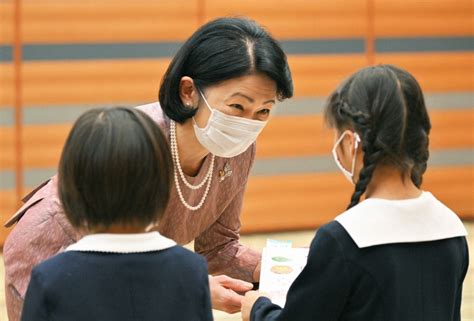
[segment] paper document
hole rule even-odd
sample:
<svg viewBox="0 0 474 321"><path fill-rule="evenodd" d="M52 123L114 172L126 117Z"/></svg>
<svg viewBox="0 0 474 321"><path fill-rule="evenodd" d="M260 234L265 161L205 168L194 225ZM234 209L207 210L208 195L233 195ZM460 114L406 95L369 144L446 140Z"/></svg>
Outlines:
<svg viewBox="0 0 474 321"><path fill-rule="evenodd" d="M272 302L284 307L286 299L286 295L291 285L306 265L309 248L293 248L291 241L285 241L267 240L267 246L263 249L262 256L260 283L259 291L264 292L269 295Z"/></svg>

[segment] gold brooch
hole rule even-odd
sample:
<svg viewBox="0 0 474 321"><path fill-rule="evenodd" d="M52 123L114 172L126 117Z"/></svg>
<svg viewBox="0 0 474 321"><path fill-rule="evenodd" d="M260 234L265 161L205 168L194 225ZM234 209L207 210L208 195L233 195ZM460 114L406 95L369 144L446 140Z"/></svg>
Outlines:
<svg viewBox="0 0 474 321"><path fill-rule="evenodd" d="M230 176L232 175L232 171L229 164L227 163L226 163L223 170L219 170L219 175L221 183L225 178Z"/></svg>

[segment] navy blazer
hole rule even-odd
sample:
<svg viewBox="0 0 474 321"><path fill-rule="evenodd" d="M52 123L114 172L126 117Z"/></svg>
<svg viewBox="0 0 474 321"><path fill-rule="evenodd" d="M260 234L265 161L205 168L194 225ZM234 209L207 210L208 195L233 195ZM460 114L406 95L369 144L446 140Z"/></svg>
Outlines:
<svg viewBox="0 0 474 321"><path fill-rule="evenodd" d="M467 272L468 264L468 249L465 237L457 237L434 241L411 243L398 243L359 248L341 224L335 220L319 229L311 245L307 265L292 285L288 293L284 309L272 303L268 298L260 297L251 309L251 321L397 321L459 321L463 281Z"/></svg>
<svg viewBox="0 0 474 321"><path fill-rule="evenodd" d="M133 321L205 321L213 319L212 315L208 279L207 264L202 257L179 246L174 246L163 250L129 254L71 251L62 253L47 260L34 268L25 299L22 321Z"/></svg>

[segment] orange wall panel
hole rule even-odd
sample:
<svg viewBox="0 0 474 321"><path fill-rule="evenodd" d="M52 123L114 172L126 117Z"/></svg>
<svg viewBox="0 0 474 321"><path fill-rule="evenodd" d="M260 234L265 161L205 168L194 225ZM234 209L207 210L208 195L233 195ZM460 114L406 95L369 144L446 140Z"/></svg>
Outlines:
<svg viewBox="0 0 474 321"><path fill-rule="evenodd" d="M273 35L281 39L341 38L364 37L366 30L366 2L357 0L321 0L317 1L295 0L281 0L277 2L270 0L261 0L257 2L252 0L232 0L228 1L214 0L206 0L205 7L206 21L222 16L238 16L245 15L257 21L268 28Z"/></svg>
<svg viewBox="0 0 474 321"><path fill-rule="evenodd" d="M326 96L336 88L340 82L354 72L366 65L366 59L365 55L355 54L347 54L345 55L291 55L288 59L292 73L295 90L295 97L308 96Z"/></svg>
<svg viewBox="0 0 474 321"><path fill-rule="evenodd" d="M22 30L23 39L27 43L70 43L159 41L182 40L188 37L199 25L197 17L197 1L179 0L166 0L154 1L138 0L130 1L126 0L78 1L50 0L24 0L22 6L22 17L23 21Z"/></svg>
<svg viewBox="0 0 474 321"><path fill-rule="evenodd" d="M323 122L322 115L304 115L300 116L274 116L259 138L257 144L257 159L263 159L314 156L319 155L329 155L334 139L332 129L326 128ZM35 124L25 125L23 131L23 160L25 168L56 168L63 145L73 123L64 124ZM430 112L433 129L430 135L430 151L456 149L468 149L474 147L474 136L470 134L474 120L474 111L470 109L449 111L443 110L435 110ZM0 155L0 169L13 170L14 162L13 127L0 127L0 147L2 151ZM62 112L59 107L57 113Z"/></svg>
<svg viewBox="0 0 474 321"><path fill-rule="evenodd" d="M376 63L387 63L396 65L406 69L416 77L420 84L424 92L443 92L474 91L474 52L450 52L448 53L380 53L376 55Z"/></svg>
<svg viewBox="0 0 474 321"><path fill-rule="evenodd" d="M333 145L334 139L332 130L325 126L322 115L303 115L301 116L277 116L273 117L258 139L257 146L257 158L264 159L278 157L291 157L319 155L329 155ZM472 127L474 123L474 109L464 109L462 110L434 110L430 111L430 117L432 124L432 130L430 136L430 150L465 149L474 148L474 136L472 133Z"/></svg>
<svg viewBox="0 0 474 321"><path fill-rule="evenodd" d="M13 64L9 63L0 63L0 108L13 105L13 93L14 95L13 88Z"/></svg>
<svg viewBox="0 0 474 321"><path fill-rule="evenodd" d="M345 210L349 202L353 187L346 181L341 173L323 173L317 174L292 175L265 177L251 177L246 192L242 217L242 233L249 233L267 231L279 231L299 229L313 229L330 221ZM431 192L439 199L459 215L466 219L474 219L474 203L471 196L474 179L474 166L466 166L462 167L434 167L429 169L425 175L423 189Z"/></svg>
<svg viewBox="0 0 474 321"><path fill-rule="evenodd" d="M25 105L96 104L150 102L157 100L160 81L169 63L169 59L118 60L108 61L108 60L39 62L28 62L24 64L23 70L24 84L23 99Z"/></svg>
<svg viewBox="0 0 474 321"><path fill-rule="evenodd" d="M397 37L440 36L466 36L473 35L473 4L471 0L440 0L418 1L382 0L375 0L375 35L378 37Z"/></svg>
<svg viewBox="0 0 474 321"><path fill-rule="evenodd" d="M0 45L5 44L11 44L13 35L12 29L13 23L12 15L13 13L13 6L11 0L2 0L0 3Z"/></svg>

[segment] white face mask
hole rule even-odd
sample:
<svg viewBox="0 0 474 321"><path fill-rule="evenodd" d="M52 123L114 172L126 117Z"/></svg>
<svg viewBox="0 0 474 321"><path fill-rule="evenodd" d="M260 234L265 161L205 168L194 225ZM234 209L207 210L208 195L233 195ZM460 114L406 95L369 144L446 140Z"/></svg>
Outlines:
<svg viewBox="0 0 474 321"><path fill-rule="evenodd" d="M211 108L203 94L199 92L211 113L208 120L206 127L200 129L193 118L193 125L196 136L201 145L213 154L220 157L229 158L236 156L246 151L251 144L254 143L258 136L265 126L267 122L248 119L240 117L228 115L218 110Z"/></svg>
<svg viewBox="0 0 474 321"><path fill-rule="evenodd" d="M351 171L350 172L344 168L339 159L336 151L338 146L348 132L346 130L340 137L335 144L332 150L332 153L337 166L342 172L348 181L349 181L353 184L354 184L353 180L355 165L356 157L357 153L356 152L359 144L361 140L358 134L354 132L355 142L354 150L355 149L354 155L352 161Z"/></svg>

